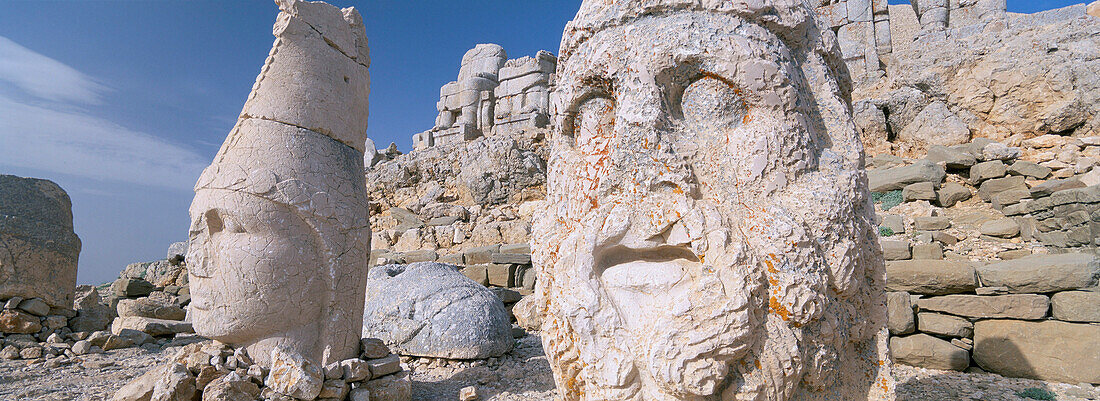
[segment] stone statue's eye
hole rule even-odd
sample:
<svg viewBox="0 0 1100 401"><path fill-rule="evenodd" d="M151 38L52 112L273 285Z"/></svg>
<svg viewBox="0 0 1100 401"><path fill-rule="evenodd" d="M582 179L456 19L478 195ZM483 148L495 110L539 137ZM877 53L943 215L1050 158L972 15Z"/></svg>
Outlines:
<svg viewBox="0 0 1100 401"><path fill-rule="evenodd" d="M747 112L747 107L742 97L739 89L723 80L709 76L704 76L687 87L682 96L681 108L683 112L685 123L692 128L701 131L708 131L735 127L743 123Z"/></svg>
<svg viewBox="0 0 1100 401"><path fill-rule="evenodd" d="M605 97L594 97L581 104L573 121L573 134L576 146L583 148L589 148L594 149L606 146L606 142L614 136L615 104L613 100Z"/></svg>

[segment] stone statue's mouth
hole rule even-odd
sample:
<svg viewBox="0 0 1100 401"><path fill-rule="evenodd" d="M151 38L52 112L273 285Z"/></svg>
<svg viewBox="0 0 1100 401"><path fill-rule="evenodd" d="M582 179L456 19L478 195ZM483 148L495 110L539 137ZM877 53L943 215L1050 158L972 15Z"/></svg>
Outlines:
<svg viewBox="0 0 1100 401"><path fill-rule="evenodd" d="M644 293L655 294L667 291L684 278L689 268L700 263L699 258L690 250L684 247L665 245L647 248L634 248L618 245L605 249L596 256L595 270L603 282L610 287Z"/></svg>

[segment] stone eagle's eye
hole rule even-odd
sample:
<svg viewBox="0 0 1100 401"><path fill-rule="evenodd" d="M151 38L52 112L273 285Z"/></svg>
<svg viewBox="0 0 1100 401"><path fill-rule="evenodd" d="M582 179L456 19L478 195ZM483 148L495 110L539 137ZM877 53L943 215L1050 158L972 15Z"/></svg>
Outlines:
<svg viewBox="0 0 1100 401"><path fill-rule="evenodd" d="M742 124L747 111L747 107L742 97L739 89L723 80L713 77L705 76L694 82L686 88L683 94L681 104L685 123L691 128L698 131L708 131L718 129L728 129Z"/></svg>
<svg viewBox="0 0 1100 401"><path fill-rule="evenodd" d="M594 97L583 102L578 108L573 121L573 133L576 146L586 150L598 152L600 148L604 147L610 138L614 137L615 104L613 100L605 97Z"/></svg>

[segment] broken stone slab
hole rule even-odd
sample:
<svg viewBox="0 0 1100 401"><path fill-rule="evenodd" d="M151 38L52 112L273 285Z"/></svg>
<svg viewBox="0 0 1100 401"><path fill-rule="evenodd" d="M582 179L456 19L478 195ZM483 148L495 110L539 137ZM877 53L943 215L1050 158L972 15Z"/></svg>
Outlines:
<svg viewBox="0 0 1100 401"><path fill-rule="evenodd" d="M509 254L525 254L530 255L532 251L530 244L524 243L513 244L501 245L500 250L499 248L500 253Z"/></svg>
<svg viewBox="0 0 1100 401"><path fill-rule="evenodd" d="M934 185L930 182L921 182L908 185L902 189L902 195L903 201L908 202L922 200L933 201L937 199L937 196Z"/></svg>
<svg viewBox="0 0 1100 401"><path fill-rule="evenodd" d="M970 365L970 357L967 351L954 345L947 341L925 334L915 334L910 336L890 338L890 344L891 354L896 362L902 363L907 365L934 369L963 371Z"/></svg>
<svg viewBox="0 0 1100 401"><path fill-rule="evenodd" d="M115 281L111 287L113 294L119 297L141 297L148 296L155 288L154 284L142 279L122 278Z"/></svg>
<svg viewBox="0 0 1100 401"><path fill-rule="evenodd" d="M968 152L958 149L951 148L941 145L934 145L929 147L927 152L926 159L935 163L943 163L947 169L960 169L969 168L975 164L976 160L974 156Z"/></svg>
<svg viewBox="0 0 1100 401"><path fill-rule="evenodd" d="M531 263L531 254L515 253L495 253L490 256L493 264L512 264L525 265Z"/></svg>
<svg viewBox="0 0 1100 401"><path fill-rule="evenodd" d="M1008 177L990 179L982 182L979 188L978 193L981 199L987 202L991 201L993 196L999 193L1010 190L1028 190L1025 182L1025 178L1021 176L1010 176Z"/></svg>
<svg viewBox="0 0 1100 401"><path fill-rule="evenodd" d="M363 386L359 390L364 390L369 392L369 400L374 401L407 401L411 399L412 390L410 376L408 372L403 371L395 374L388 375L365 382ZM357 400L353 395L353 400Z"/></svg>
<svg viewBox="0 0 1100 401"><path fill-rule="evenodd" d="M904 291L915 294L936 295L952 294L973 291L978 285L974 267L971 263L962 261L938 260L910 260L908 261L893 261L887 262L887 289L891 291Z"/></svg>
<svg viewBox="0 0 1100 401"><path fill-rule="evenodd" d="M181 321L185 319L186 315L186 311L182 308L174 304L170 304L159 302L148 297L136 299L120 299L116 307L118 317L144 317L157 319Z"/></svg>
<svg viewBox="0 0 1100 401"><path fill-rule="evenodd" d="M912 249L912 256L913 260L942 260L944 256L942 244L935 242L930 243L913 245Z"/></svg>
<svg viewBox="0 0 1100 401"><path fill-rule="evenodd" d="M892 335L902 335L912 333L916 328L912 306L909 293L905 292L887 292L887 310L888 322L887 327Z"/></svg>
<svg viewBox="0 0 1100 401"><path fill-rule="evenodd" d="M947 217L941 216L922 216L914 218L914 229L920 231L931 231L944 230L951 227L951 222Z"/></svg>
<svg viewBox="0 0 1100 401"><path fill-rule="evenodd" d="M1049 300L1045 295L1031 294L1013 294L1009 295L982 296L978 295L947 295L918 299L917 304L918 310L939 312L971 318L999 318L1032 320L1045 318L1049 309Z"/></svg>
<svg viewBox="0 0 1100 401"><path fill-rule="evenodd" d="M879 241L882 249L884 258L889 261L911 259L910 243L906 240L891 240L883 239Z"/></svg>
<svg viewBox="0 0 1100 401"><path fill-rule="evenodd" d="M394 354L378 359L370 360L365 362L365 367L369 369L370 377L378 378L387 375L393 374L401 371L400 360L398 356Z"/></svg>
<svg viewBox="0 0 1100 401"><path fill-rule="evenodd" d="M33 315L41 317L48 315L50 311L50 306L40 298L30 298L32 299L27 299L19 303L18 308Z"/></svg>
<svg viewBox="0 0 1100 401"><path fill-rule="evenodd" d="M1020 226L1013 218L1003 218L985 222L980 226L979 230L981 234L1000 238L1011 238L1020 235Z"/></svg>
<svg viewBox="0 0 1100 401"><path fill-rule="evenodd" d="M999 160L994 160L975 164L970 168L969 179L973 185L977 185L987 180L1004 177L1006 174L1007 170L1003 162Z"/></svg>
<svg viewBox="0 0 1100 401"><path fill-rule="evenodd" d="M984 370L1006 376L1072 383L1100 383L1100 340L1100 325L1070 323L1051 320L1036 322L1012 320L983 320L975 323L974 332L974 360Z"/></svg>
<svg viewBox="0 0 1100 401"><path fill-rule="evenodd" d="M1007 168L1007 173L1013 175L1018 175L1038 179L1044 179L1050 176L1052 172L1052 169L1048 167L1042 166L1036 163L1020 160L1015 162Z"/></svg>
<svg viewBox="0 0 1100 401"><path fill-rule="evenodd" d="M1067 254L1033 255L1018 259L988 264L977 268L977 272L984 286L1003 287L1014 293L1046 293L1086 288L1096 285L1100 274L1100 258L1088 253L1065 253Z"/></svg>
<svg viewBox="0 0 1100 401"><path fill-rule="evenodd" d="M1076 178L1067 178L1065 179L1054 179L1048 180L1035 186L1030 189L1030 192L1033 198L1039 198L1049 196L1053 193L1070 189L1083 188L1087 187L1082 181Z"/></svg>
<svg viewBox="0 0 1100 401"><path fill-rule="evenodd" d="M911 165L884 169L869 170L868 175L871 192L886 192L903 189L907 185L920 182L930 182L937 186L941 183L946 175L944 168L928 160L920 160Z"/></svg>
<svg viewBox="0 0 1100 401"><path fill-rule="evenodd" d="M1052 310L1052 314L1055 319L1071 322L1094 323L1100 323L1100 292L1093 290L1091 291L1067 291L1054 294L1051 298Z"/></svg>
<svg viewBox="0 0 1100 401"><path fill-rule="evenodd" d="M463 253L465 261L469 265L478 265L492 263L492 254L499 253L500 247L499 243L492 245L470 248Z"/></svg>
<svg viewBox="0 0 1100 401"><path fill-rule="evenodd" d="M117 335L124 329L130 329L139 331L154 336L164 336L185 333L195 333L190 322L156 319L144 317L130 316L132 317L121 317L114 320L111 327L111 332Z"/></svg>
<svg viewBox="0 0 1100 401"><path fill-rule="evenodd" d="M935 313L922 312L917 314L917 324L918 330L922 332L944 336L970 338L973 334L973 325L969 320L959 317Z"/></svg>
<svg viewBox="0 0 1100 401"><path fill-rule="evenodd" d="M50 306L68 308L72 305L76 283L78 257L81 249L81 241L74 232L71 200L63 189L51 181L0 174L0 265L5 273L0 278L0 300L16 297L29 298L40 298Z"/></svg>
<svg viewBox="0 0 1100 401"><path fill-rule="evenodd" d="M960 202L970 199L972 195L971 191L967 188L959 184L950 182L944 184L938 192L937 195L938 204L942 207L951 207Z"/></svg>

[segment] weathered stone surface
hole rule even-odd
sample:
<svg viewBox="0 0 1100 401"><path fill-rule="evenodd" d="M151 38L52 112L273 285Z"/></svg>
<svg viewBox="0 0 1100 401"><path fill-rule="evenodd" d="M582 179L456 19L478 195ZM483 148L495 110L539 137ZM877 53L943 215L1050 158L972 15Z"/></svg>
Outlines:
<svg viewBox="0 0 1100 401"><path fill-rule="evenodd" d="M1052 314L1055 319L1073 322L1100 323L1100 292L1094 291L1066 291L1055 294L1051 297L1052 310Z"/></svg>
<svg viewBox="0 0 1100 401"><path fill-rule="evenodd" d="M1028 190L1025 182L1025 178L1021 176L1011 176L987 180L982 183L979 188L978 193L982 200L989 202L995 194L1011 190Z"/></svg>
<svg viewBox="0 0 1100 401"><path fill-rule="evenodd" d="M903 260L912 258L911 257L910 243L906 240L880 240L880 245L883 251L883 255L886 260Z"/></svg>
<svg viewBox="0 0 1100 401"><path fill-rule="evenodd" d="M1015 162L1007 169L1007 173L1014 175L1020 175L1037 179L1044 179L1050 176L1052 170L1048 167L1042 166L1035 163L1021 160Z"/></svg>
<svg viewBox="0 0 1100 401"><path fill-rule="evenodd" d="M1005 177L1007 171L1004 163L999 160L994 160L976 164L970 168L970 172L969 176L970 182L976 185L990 179Z"/></svg>
<svg viewBox="0 0 1100 401"><path fill-rule="evenodd" d="M392 354L383 358L367 361L366 364L370 372L372 377L380 377L401 371L400 358L396 355Z"/></svg>
<svg viewBox="0 0 1100 401"><path fill-rule="evenodd" d="M199 177L190 211L191 223L187 260L191 295L190 313L197 334L237 346L244 346L259 365L269 367L275 346L291 347L281 351L317 366L357 356L370 237L367 194L363 177L369 90L369 54L362 17L352 8L342 10L321 2L278 0L280 13L273 30L276 40L236 123L210 166ZM305 386L294 391L306 392Z"/></svg>
<svg viewBox="0 0 1100 401"><path fill-rule="evenodd" d="M1047 316L1049 305L1049 300L1046 296L1034 294L1015 294L1011 295L982 296L976 295L949 295L919 299L917 303L918 309L922 311L932 311L973 318L1041 319Z"/></svg>
<svg viewBox="0 0 1100 401"><path fill-rule="evenodd" d="M120 297L143 297L148 295L154 290L155 286L151 283L143 279L121 278L112 283L111 289L114 295Z"/></svg>
<svg viewBox="0 0 1100 401"><path fill-rule="evenodd" d="M246 377L242 377L235 372L231 372L214 380L207 385L202 393L202 401L252 401L257 399L261 392L258 386L252 382Z"/></svg>
<svg viewBox="0 0 1100 401"><path fill-rule="evenodd" d="M924 334L916 334L904 337L893 337L890 341L891 354L896 362L908 365L934 369L963 371L968 367L970 362L969 353L965 350L955 346L949 342Z"/></svg>
<svg viewBox="0 0 1100 401"><path fill-rule="evenodd" d="M885 345L886 321L881 258L874 242L876 228L862 169L862 150L846 96L848 78L830 73L842 69L842 56L808 29L812 15L805 2L745 2L617 1L585 0L576 18L567 25L560 53L554 110L559 112L548 167L546 209L535 216L531 245L539 282L532 303L542 317L541 336L562 400L599 399L876 399L893 397ZM916 182L942 182L945 170L930 161L869 174L874 191L899 189ZM696 79L673 83L654 74L695 68L696 60L710 60L724 66ZM671 109L658 93L680 93ZM605 87L599 96L592 96L592 84Z"/></svg>
<svg viewBox="0 0 1100 401"><path fill-rule="evenodd" d="M888 325L891 335L902 335L912 333L916 328L912 306L909 293L905 292L887 292L887 303Z"/></svg>
<svg viewBox="0 0 1100 401"><path fill-rule="evenodd" d="M1100 383L1100 340L1100 326L1094 325L1053 321L1034 322L1010 320L985 320L974 323L974 360L982 369L1006 376L1072 383Z"/></svg>
<svg viewBox="0 0 1100 401"><path fill-rule="evenodd" d="M1032 197L1037 198L1048 196L1059 191L1078 188L1083 188L1087 186L1077 178L1067 178L1065 179L1052 179L1035 186L1030 190Z"/></svg>
<svg viewBox="0 0 1100 401"><path fill-rule="evenodd" d="M73 302L76 283L78 257L82 243L73 230L72 204L69 197L65 191L51 181L0 174L0 299L8 299L13 297L40 298L51 306L68 308Z"/></svg>
<svg viewBox="0 0 1100 401"><path fill-rule="evenodd" d="M390 350L381 339L375 338L365 338L361 340L361 357L364 359L378 359L387 356L392 352Z"/></svg>
<svg viewBox="0 0 1100 401"><path fill-rule="evenodd" d="M938 192L938 204L943 207L953 207L956 203L970 199L972 195L971 191L965 187L956 183L946 183Z"/></svg>
<svg viewBox="0 0 1100 401"><path fill-rule="evenodd" d="M25 312L18 310L9 310L0 311L0 332L6 333L27 334L33 334L38 332L42 327L39 318Z"/></svg>
<svg viewBox="0 0 1100 401"><path fill-rule="evenodd" d="M177 305L163 303L152 299L150 297L135 299L127 299L119 300L116 310L119 317L129 317L134 316L168 320L184 320L186 313L183 309Z"/></svg>
<svg viewBox="0 0 1100 401"><path fill-rule="evenodd" d="M1094 286L1100 276L1100 258L1088 253L1066 253L1068 254L1034 255L1014 260L993 263L977 268L978 275L985 286L1004 287L1014 293L1045 293L1070 290Z"/></svg>
<svg viewBox="0 0 1100 401"><path fill-rule="evenodd" d="M937 199L937 195L934 186L931 182L923 182L907 185L903 190L902 196L904 201L908 202L909 201L924 200L933 201Z"/></svg>
<svg viewBox="0 0 1100 401"><path fill-rule="evenodd" d="M939 216L923 216L914 218L914 229L920 231L930 231L943 230L951 227L951 222L947 217Z"/></svg>
<svg viewBox="0 0 1100 401"><path fill-rule="evenodd" d="M271 352L270 358L271 364L270 372L264 381L265 386L279 393L306 400L312 400L318 396L324 383L324 375L321 367L291 350L285 350L280 347L276 347Z"/></svg>
<svg viewBox="0 0 1100 401"><path fill-rule="evenodd" d="M938 260L912 260L910 261L892 261L887 263L887 288L892 291L905 291L917 294L938 295L968 292L974 290L978 284L975 269L971 263L962 261Z"/></svg>
<svg viewBox="0 0 1100 401"><path fill-rule="evenodd" d="M958 149L951 148L941 145L934 145L928 148L926 159L936 163L943 163L947 169L959 169L970 168L976 164L976 160L974 156L968 152Z"/></svg>
<svg viewBox="0 0 1100 401"><path fill-rule="evenodd" d="M943 181L946 174L943 167L926 160L921 160L911 165L891 168L887 169L877 169L868 171L868 177L870 181L870 190L873 192L885 192L902 189L907 185L920 182L931 182L936 185Z"/></svg>
<svg viewBox="0 0 1100 401"><path fill-rule="evenodd" d="M369 391L369 401L407 401L411 399L411 380L407 372L401 372L396 374L386 376L369 381L365 383L362 389Z"/></svg>
<svg viewBox="0 0 1100 401"><path fill-rule="evenodd" d="M111 327L113 333L117 334L126 329L136 330L154 336L163 336L181 333L190 333L194 332L192 323L179 321L157 319L132 316L134 317L121 317L114 320Z"/></svg>
<svg viewBox="0 0 1100 401"><path fill-rule="evenodd" d="M455 359L479 359L499 356L511 349L513 344L508 316L503 304L492 292L458 272L457 267L435 263L417 263L409 265L391 265L375 267L369 272L362 333L363 338L381 338L396 354Z"/></svg>
<svg viewBox="0 0 1100 401"><path fill-rule="evenodd" d="M919 313L917 316L917 326L919 331L926 333L952 337L962 337L967 338L973 336L973 325L969 320L959 317L935 313Z"/></svg>
<svg viewBox="0 0 1100 401"><path fill-rule="evenodd" d="M898 139L912 145L914 149L924 149L931 145L943 145L947 146L967 143L970 139L970 131L966 123L961 120L957 115L949 110L944 102L936 100L928 105L898 134Z"/></svg>
<svg viewBox="0 0 1100 401"><path fill-rule="evenodd" d="M914 245L912 248L912 256L914 260L942 260L944 256L943 252L943 248L941 244L936 242Z"/></svg>
<svg viewBox="0 0 1100 401"><path fill-rule="evenodd" d="M1020 235L1020 226L1013 218L1003 218L984 222L979 228L980 233L986 235L1003 238L1011 238Z"/></svg>
<svg viewBox="0 0 1100 401"><path fill-rule="evenodd" d="M77 312L77 316L69 320L69 327L75 332L90 332L104 330L111 322L113 314L109 307L101 303L99 294L94 287L87 285L83 285L76 288L76 299L74 302L74 308Z"/></svg>

